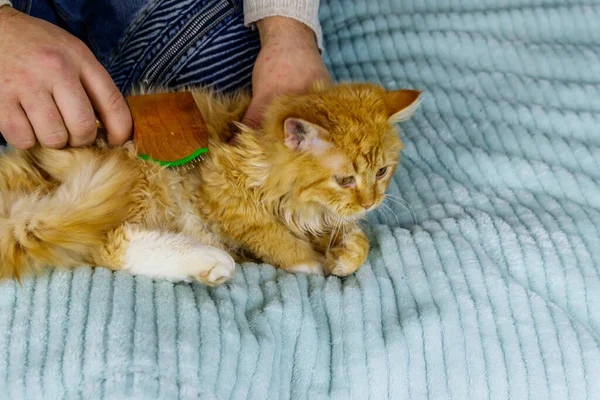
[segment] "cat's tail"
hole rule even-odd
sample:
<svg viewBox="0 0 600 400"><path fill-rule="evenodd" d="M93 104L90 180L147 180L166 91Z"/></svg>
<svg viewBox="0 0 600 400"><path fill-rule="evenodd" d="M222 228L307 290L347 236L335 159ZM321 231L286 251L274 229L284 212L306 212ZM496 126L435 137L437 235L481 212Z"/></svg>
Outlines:
<svg viewBox="0 0 600 400"><path fill-rule="evenodd" d="M61 176L59 186L49 194L39 193L17 195L13 193L0 194L0 278L18 278L31 270L47 265L70 267L89 263L94 253L100 251L105 243L107 233L122 224L126 214L135 178L133 171L124 168L118 154L113 155L109 153L87 157L83 154L66 150L40 149L33 157Z"/></svg>

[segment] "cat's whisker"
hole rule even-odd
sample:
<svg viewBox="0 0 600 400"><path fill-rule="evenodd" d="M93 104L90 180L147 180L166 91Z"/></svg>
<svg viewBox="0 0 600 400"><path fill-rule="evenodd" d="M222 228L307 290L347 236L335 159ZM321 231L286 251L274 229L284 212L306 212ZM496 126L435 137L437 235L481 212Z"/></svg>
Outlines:
<svg viewBox="0 0 600 400"><path fill-rule="evenodd" d="M417 218L416 213L413 208L409 203L405 201L392 198L389 198L389 200L401 206L408 211L411 215L414 224L417 224Z"/></svg>
<svg viewBox="0 0 600 400"><path fill-rule="evenodd" d="M384 211L386 211L386 210L379 208L378 208L374 211L382 213L380 214L383 215L386 225L389 225L389 223L387 219L387 217ZM383 205L385 204L381 203L382 206L385 206Z"/></svg>
<svg viewBox="0 0 600 400"><path fill-rule="evenodd" d="M326 252L330 250L332 243L334 243L337 236L339 232L339 228L341 225L341 219L338 219L338 222L334 228L331 235L329 243L327 247Z"/></svg>
<svg viewBox="0 0 600 400"><path fill-rule="evenodd" d="M394 203L400 206L406 210L411 216L412 221L415 225L417 224L417 220L415 212L410 208L410 205L407 206L407 205L399 201L390 198L389 200Z"/></svg>
<svg viewBox="0 0 600 400"><path fill-rule="evenodd" d="M400 224L400 220L396 213L393 210L393 209L386 204L382 203L383 206L393 214L396 219L398 227ZM386 218L386 222L387 224L387 220Z"/></svg>
<svg viewBox="0 0 600 400"><path fill-rule="evenodd" d="M399 196L390 194L386 194L386 198L394 199L410 205L407 200Z"/></svg>
<svg viewBox="0 0 600 400"><path fill-rule="evenodd" d="M411 205L405 200L397 196L395 196L387 194L385 199L388 199L393 202L401 206L405 209L410 213L413 220L413 224L417 225L417 220L416 213Z"/></svg>

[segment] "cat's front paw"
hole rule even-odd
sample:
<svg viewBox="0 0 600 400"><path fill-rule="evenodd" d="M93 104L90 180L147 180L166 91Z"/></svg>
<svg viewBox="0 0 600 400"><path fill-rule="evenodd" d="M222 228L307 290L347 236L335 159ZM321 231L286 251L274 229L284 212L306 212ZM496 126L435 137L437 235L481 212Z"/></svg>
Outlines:
<svg viewBox="0 0 600 400"><path fill-rule="evenodd" d="M322 264L317 261L312 262L306 262L287 267L285 269L286 272L293 273L300 273L318 275L323 275L324 273Z"/></svg>
<svg viewBox="0 0 600 400"><path fill-rule="evenodd" d="M188 273L193 278L208 286L216 286L221 284L228 280L233 276L235 269L235 261L228 253L220 249L208 246L203 246L193 254L191 254L188 261Z"/></svg>
<svg viewBox="0 0 600 400"><path fill-rule="evenodd" d="M366 261L369 249L369 243L367 238L362 231L358 230L349 235L341 245L328 250L326 254L326 271L328 274L340 277L345 277L357 271Z"/></svg>

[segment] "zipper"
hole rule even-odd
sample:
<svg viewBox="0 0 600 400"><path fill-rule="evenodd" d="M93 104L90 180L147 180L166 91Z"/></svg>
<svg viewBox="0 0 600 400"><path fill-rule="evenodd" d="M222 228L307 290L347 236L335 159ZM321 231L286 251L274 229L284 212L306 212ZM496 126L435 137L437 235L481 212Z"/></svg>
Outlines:
<svg viewBox="0 0 600 400"><path fill-rule="evenodd" d="M212 21L228 8L230 4L229 0L221 0L208 11L203 10L195 16L193 20L183 30L169 47L150 63L142 75L142 82L146 85L150 86L155 83L156 78L160 77L165 70L172 62L181 50L190 44L189 41L196 36Z"/></svg>

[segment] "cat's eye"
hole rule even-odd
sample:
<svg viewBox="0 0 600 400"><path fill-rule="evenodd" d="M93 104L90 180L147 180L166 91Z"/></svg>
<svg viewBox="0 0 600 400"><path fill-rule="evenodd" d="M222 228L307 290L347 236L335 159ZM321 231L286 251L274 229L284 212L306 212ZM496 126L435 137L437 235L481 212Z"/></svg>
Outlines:
<svg viewBox="0 0 600 400"><path fill-rule="evenodd" d="M387 166L379 169L376 174L376 177L379 178L384 177L388 170L388 168Z"/></svg>
<svg viewBox="0 0 600 400"><path fill-rule="evenodd" d="M344 177L336 176L335 179L339 186L340 185L342 187L347 187L351 186L354 182L354 177L352 176L346 176Z"/></svg>

